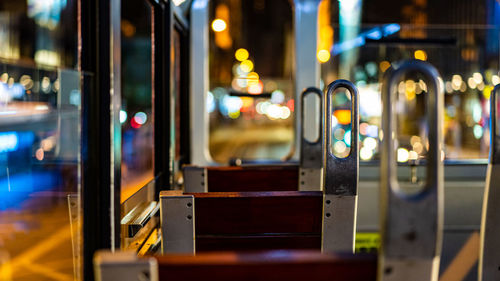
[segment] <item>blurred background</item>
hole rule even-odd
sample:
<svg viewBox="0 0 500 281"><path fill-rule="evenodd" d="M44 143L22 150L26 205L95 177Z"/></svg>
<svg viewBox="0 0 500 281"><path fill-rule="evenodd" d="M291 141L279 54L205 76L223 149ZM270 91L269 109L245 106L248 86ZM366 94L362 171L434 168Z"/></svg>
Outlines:
<svg viewBox="0 0 500 281"><path fill-rule="evenodd" d="M378 134L381 114L380 83L385 71L393 64L406 59L417 59L430 62L440 71L445 89L445 125L446 159L487 159L489 142L489 96L493 86L499 83L499 39L500 7L496 0L468 1L436 1L418 0L398 1L324 0L319 7L319 37L317 59L321 64L321 89L336 79L349 79L358 86L360 94L360 148L360 157L364 162L378 159ZM289 155L293 142L294 101L293 97L294 67L293 9L290 2L285 0L272 1L258 0L250 1L211 1L210 90L207 109L210 113L210 153L217 162L226 163L230 158L260 159L264 158L281 159ZM426 149L426 127L421 121L425 113L425 101L426 83L417 76L399 82L399 140L398 161L404 162L424 156ZM341 158L349 153L350 137L350 96L339 94L334 97L333 135L334 141L332 151ZM233 91L249 93L254 97L232 96Z"/></svg>

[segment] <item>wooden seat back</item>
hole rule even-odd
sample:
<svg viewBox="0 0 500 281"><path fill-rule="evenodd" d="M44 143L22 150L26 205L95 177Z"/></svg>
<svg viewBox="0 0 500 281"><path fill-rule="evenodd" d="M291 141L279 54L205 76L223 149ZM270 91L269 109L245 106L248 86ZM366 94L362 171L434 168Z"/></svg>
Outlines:
<svg viewBox="0 0 500 281"><path fill-rule="evenodd" d="M287 165L289 166L264 166L242 167L216 167L208 168L208 183L209 191L214 192L226 192L265 191L296 191L298 188L298 166Z"/></svg>
<svg viewBox="0 0 500 281"><path fill-rule="evenodd" d="M272 280L302 281L306 280L311 281L365 281L376 280L376 255L328 254L322 254L318 251L271 251L258 253L240 253L228 252L199 254L195 256L189 255L178 255L156 256L159 272L159 281L198 280L231 281L237 280L242 281Z"/></svg>
<svg viewBox="0 0 500 281"><path fill-rule="evenodd" d="M161 199L164 252L194 252L232 250L307 249L321 249L323 195L322 192L309 192L290 191L286 192L233 192L185 193L181 196L172 196L165 192L160 195ZM176 249L175 244L182 239L190 239L194 237L192 244L193 249L168 251L168 249ZM179 223L191 223L193 233L176 233L176 231L183 228ZM193 200L191 204L187 201L179 205L182 210L171 210L172 203L183 198ZM175 218L180 215L191 216L189 220ZM173 226L168 226L171 221ZM188 210L192 213L184 213Z"/></svg>
<svg viewBox="0 0 500 281"><path fill-rule="evenodd" d="M100 281L110 281L114 280L129 281L135 280L169 281L201 280L208 281L265 281L269 280L282 281L376 281L377 259L376 255L364 254L325 254L318 251L308 251L286 250L245 253L227 252L219 252L203 253L195 255L179 254L172 254L157 256L138 257L135 252L112 252L108 250L97 252L94 259L95 269L95 280Z"/></svg>

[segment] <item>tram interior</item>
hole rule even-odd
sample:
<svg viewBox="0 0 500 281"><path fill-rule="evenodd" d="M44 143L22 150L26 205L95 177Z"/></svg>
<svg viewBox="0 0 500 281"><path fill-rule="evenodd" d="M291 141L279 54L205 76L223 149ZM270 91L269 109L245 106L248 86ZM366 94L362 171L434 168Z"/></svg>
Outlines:
<svg viewBox="0 0 500 281"><path fill-rule="evenodd" d="M500 0L372 0L211 0L0 0L0 281L49 280L276 280L339 280L500 280L500 243L496 241L500 231L498 160L497 98L500 93Z"/></svg>

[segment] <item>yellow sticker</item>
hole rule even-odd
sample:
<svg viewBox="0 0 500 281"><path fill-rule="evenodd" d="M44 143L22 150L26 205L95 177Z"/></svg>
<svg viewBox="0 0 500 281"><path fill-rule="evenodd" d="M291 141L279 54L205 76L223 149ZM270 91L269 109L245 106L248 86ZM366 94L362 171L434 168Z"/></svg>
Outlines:
<svg viewBox="0 0 500 281"><path fill-rule="evenodd" d="M380 237L379 233L362 233L358 232L357 234L356 232L355 251L357 253L373 253L377 252L380 246Z"/></svg>

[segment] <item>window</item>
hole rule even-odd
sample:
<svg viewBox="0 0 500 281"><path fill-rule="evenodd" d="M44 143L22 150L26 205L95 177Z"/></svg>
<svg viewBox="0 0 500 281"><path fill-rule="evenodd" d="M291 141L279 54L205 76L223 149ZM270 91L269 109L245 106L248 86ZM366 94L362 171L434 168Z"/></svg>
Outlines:
<svg viewBox="0 0 500 281"><path fill-rule="evenodd" d="M418 59L427 61L434 65L440 73L445 87L444 134L446 159L454 160L487 158L489 147L489 96L494 85L500 83L499 63L500 55L498 39L500 35L500 4L495 0L473 1L430 1L424 0L402 1L381 1L331 1L329 25L320 26L320 41L326 42L325 49L331 55L322 64L322 79L326 84L338 78L348 79L355 82L360 92L360 149L360 159L365 160L378 159L378 131L381 124L380 83L385 71L393 64L401 60ZM399 140L398 161L403 162L420 158L425 154L426 148L425 100L426 82L415 76L408 76L398 84L399 100L404 100L399 111ZM377 9L383 5L384 9Z"/></svg>
<svg viewBox="0 0 500 281"><path fill-rule="evenodd" d="M122 60L122 109L120 113L120 120L122 124L122 162L121 177L122 202L127 199L153 179L153 142L152 71L152 8L148 2L142 1L122 1L122 19L121 23L122 37L121 48Z"/></svg>
<svg viewBox="0 0 500 281"><path fill-rule="evenodd" d="M52 275L73 280L81 280L81 204L80 153L81 133L80 129L81 97L80 81L82 74L75 70L77 63L77 1L67 0L40 1L36 0L20 1L0 0L0 203L0 280L31 280L50 279ZM57 250L57 255L52 254Z"/></svg>
<svg viewBox="0 0 500 281"><path fill-rule="evenodd" d="M209 72L210 82L207 106L210 116L210 126L209 149L214 160L221 163L226 163L232 158L252 159L283 159L290 153L294 136L293 61L293 14L290 1L282 0L277 1L256 0L252 1L211 1L210 33Z"/></svg>

